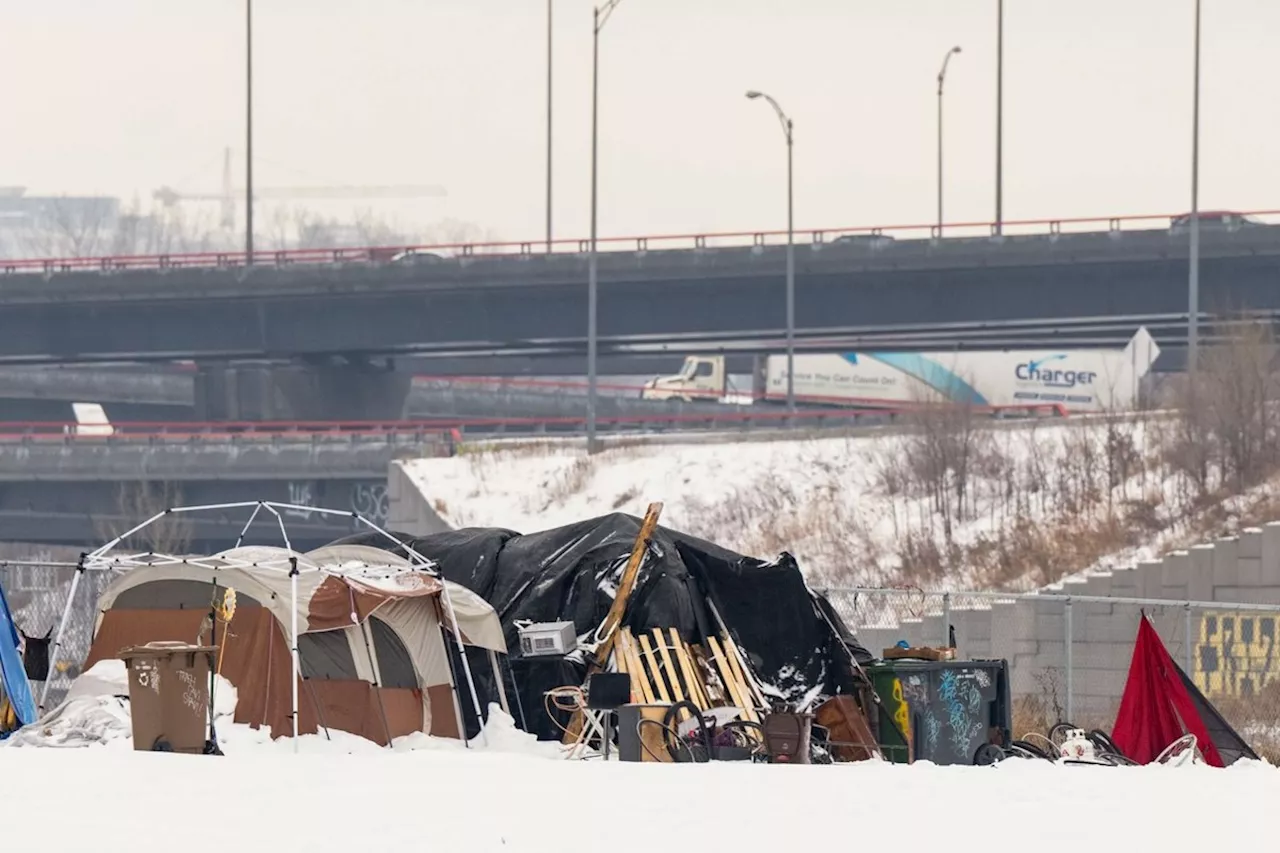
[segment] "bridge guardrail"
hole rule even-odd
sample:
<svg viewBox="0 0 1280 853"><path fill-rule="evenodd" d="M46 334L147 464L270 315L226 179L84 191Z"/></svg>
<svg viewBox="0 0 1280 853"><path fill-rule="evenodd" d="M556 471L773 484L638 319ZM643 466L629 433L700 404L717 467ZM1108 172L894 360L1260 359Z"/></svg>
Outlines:
<svg viewBox="0 0 1280 853"><path fill-rule="evenodd" d="M940 228L937 223L800 229L794 232L797 243L821 246L847 239L875 246L878 240L915 239L946 241L973 239L1000 239L1032 236L1053 239L1072 234L1119 234L1127 231L1172 232L1171 224L1180 214L1143 214L1133 215L1010 220L1000 223L977 221L946 223ZM309 248L254 251L251 263L263 266L366 264L388 263L403 255L417 255L417 263L477 257L531 257L549 254L578 255L587 253L590 241L579 238L561 238L550 241L536 240L329 248ZM229 250L159 254L53 258L47 257L0 260L0 274L52 274L82 271L107 273L130 270L214 269L243 267L248 256L242 251ZM645 252L662 250L736 248L757 250L786 242L785 229L605 237L596 239L599 252ZM1280 209L1234 212L1264 223L1261 218L1280 219ZM1215 230L1241 230L1250 226L1213 226Z"/></svg>
<svg viewBox="0 0 1280 853"><path fill-rule="evenodd" d="M123 422L104 425L57 422L0 422L0 444L59 442L64 443L302 443L320 442L422 444L463 440L467 435L518 434L578 434L585 430L584 417L513 417L463 418L452 417L397 421L195 422ZM709 430L811 428L892 424L913 413L911 409L887 410L807 409L791 413L781 408L755 412L734 412L728 404L724 413L655 413L597 418L601 431L621 432L632 431L700 432ZM994 419L1014 417L1062 418L1064 414L1057 406L1031 406L1008 409L978 410Z"/></svg>

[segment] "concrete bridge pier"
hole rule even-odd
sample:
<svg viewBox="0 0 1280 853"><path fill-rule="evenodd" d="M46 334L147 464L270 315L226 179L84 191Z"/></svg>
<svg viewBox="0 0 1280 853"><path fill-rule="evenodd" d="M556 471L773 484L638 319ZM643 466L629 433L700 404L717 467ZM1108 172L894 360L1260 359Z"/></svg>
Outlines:
<svg viewBox="0 0 1280 853"><path fill-rule="evenodd" d="M201 364L197 371L194 394L197 419L203 421L334 421L397 420L405 417L412 374L396 371L388 364L359 360L338 360L316 363L277 365Z"/></svg>

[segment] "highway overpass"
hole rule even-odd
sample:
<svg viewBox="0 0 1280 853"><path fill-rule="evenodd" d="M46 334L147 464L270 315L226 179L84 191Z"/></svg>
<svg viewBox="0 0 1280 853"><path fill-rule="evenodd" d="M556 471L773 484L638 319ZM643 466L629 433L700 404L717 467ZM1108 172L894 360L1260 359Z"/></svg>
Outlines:
<svg viewBox="0 0 1280 853"><path fill-rule="evenodd" d="M164 269L49 270L43 275L10 275L0 285L0 363L59 363L125 360L195 359L202 364L197 394L206 418L263 414L310 419L366 413L374 418L402 415L409 381L382 361L409 355L582 352L586 325L586 254L575 252L491 256L468 252L423 263L292 263L281 254L278 265L187 267L169 263ZM817 241L811 233L797 249L797 327L810 339L892 326L1175 314L1186 309L1187 239L1166 229L1127 231L1114 224L1104 232L892 240ZM599 327L602 351L618 355L642 345L681 353L699 338L778 340L784 309L785 249L769 244L655 250L638 240L635 248L601 253ZM1202 242L1201 303L1207 310L1280 309L1280 226L1205 231ZM291 361L265 374L236 364L247 358Z"/></svg>

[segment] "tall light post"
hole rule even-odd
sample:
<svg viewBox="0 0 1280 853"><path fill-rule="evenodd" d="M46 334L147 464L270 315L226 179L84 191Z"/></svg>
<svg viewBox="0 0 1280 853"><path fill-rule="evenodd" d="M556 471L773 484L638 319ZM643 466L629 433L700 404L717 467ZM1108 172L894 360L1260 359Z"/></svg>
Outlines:
<svg viewBox="0 0 1280 853"><path fill-rule="evenodd" d="M1191 208L1189 266L1188 371L1192 384L1193 394L1198 370L1198 339L1200 236L1200 224L1198 212L1199 174L1199 136L1201 33L1201 0L1195 1L1194 48L1193 119Z"/></svg>
<svg viewBox="0 0 1280 853"><path fill-rule="evenodd" d="M253 173L253 85L252 62L252 0L246 0L246 210L245 259L246 265L252 265L254 260L254 196Z"/></svg>
<svg viewBox="0 0 1280 853"><path fill-rule="evenodd" d="M955 55L959 54L963 51L960 46L955 46L946 53L937 78L937 205L937 236L942 237L944 221L943 198L944 194L943 119L943 100L945 77L951 58Z"/></svg>
<svg viewBox="0 0 1280 853"><path fill-rule="evenodd" d="M590 243L588 273L588 353L587 445L589 455L598 451L596 410L597 406L597 274L598 136L599 35L621 0L609 0L602 6L598 6L593 9L591 156Z"/></svg>
<svg viewBox="0 0 1280 853"><path fill-rule="evenodd" d="M1004 0L997 0L997 100L996 119L997 123L996 134L996 168L995 233L1000 236L1003 231L1003 42Z"/></svg>
<svg viewBox="0 0 1280 853"><path fill-rule="evenodd" d="M553 11L553 0L547 0L546 7L547 36L546 73L546 242L546 253L551 253L553 246L552 209L553 173Z"/></svg>
<svg viewBox="0 0 1280 853"><path fill-rule="evenodd" d="M795 413L794 374L795 295L793 193L793 123L775 99L764 93L755 90L745 93L748 99L764 99L771 105L778 117L784 132L787 150L787 246L786 269L786 346L787 368L787 404L789 411Z"/></svg>

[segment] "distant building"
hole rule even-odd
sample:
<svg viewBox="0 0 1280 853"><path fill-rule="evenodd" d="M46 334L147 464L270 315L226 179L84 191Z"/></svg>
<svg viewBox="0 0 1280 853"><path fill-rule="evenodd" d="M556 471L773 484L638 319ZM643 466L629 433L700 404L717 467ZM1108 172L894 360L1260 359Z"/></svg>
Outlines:
<svg viewBox="0 0 1280 853"><path fill-rule="evenodd" d="M27 196L25 186L0 187L0 257L63 256L78 254L94 254L100 243L116 230L121 214L121 203L118 198L109 196Z"/></svg>

